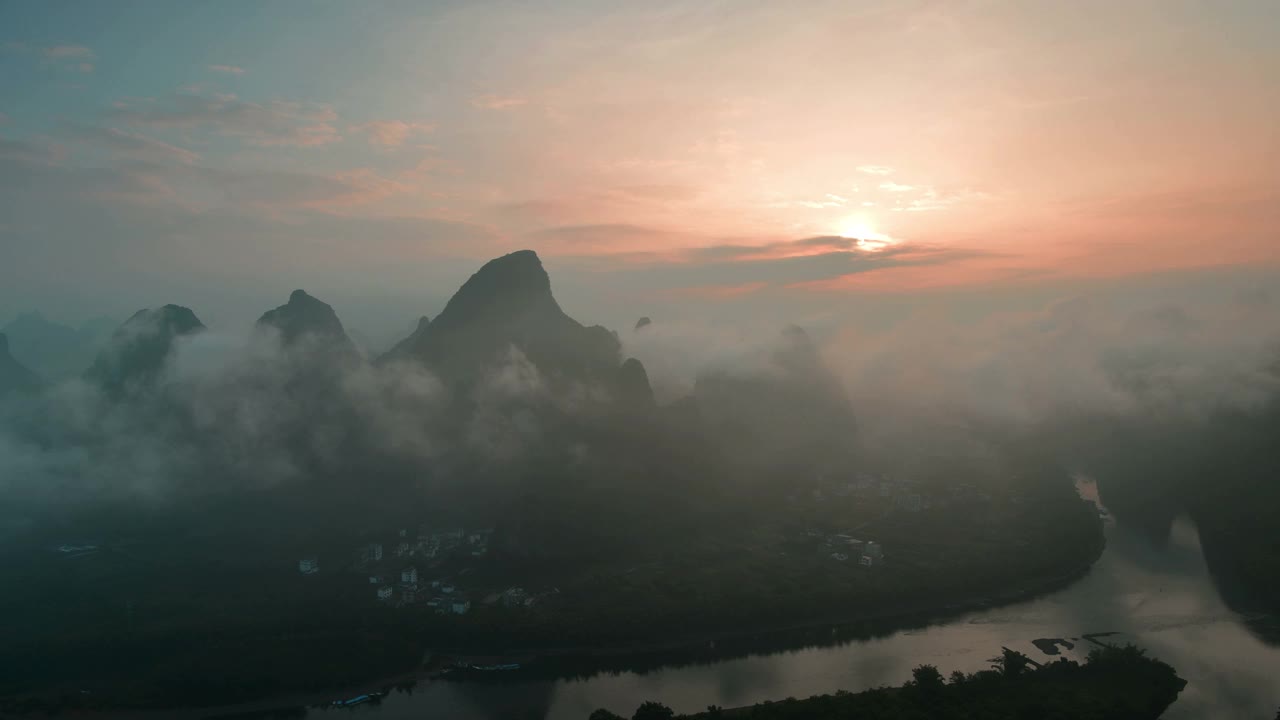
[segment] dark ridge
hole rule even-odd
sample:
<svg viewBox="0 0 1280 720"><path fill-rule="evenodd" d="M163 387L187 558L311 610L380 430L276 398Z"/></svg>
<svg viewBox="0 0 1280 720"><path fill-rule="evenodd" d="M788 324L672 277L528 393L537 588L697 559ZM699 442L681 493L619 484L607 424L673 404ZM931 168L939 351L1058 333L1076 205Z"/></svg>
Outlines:
<svg viewBox="0 0 1280 720"><path fill-rule="evenodd" d="M449 383L472 384L496 363L502 362L512 348L519 350L551 383L584 382L602 385L621 397L617 383L621 382L621 345L615 333L599 326L585 327L564 313L552 295L550 279L536 253L524 249L487 262L462 285L432 322L421 321L416 331L390 351L383 359L411 359L421 362ZM629 370L630 383L639 381L634 370Z"/></svg>
<svg viewBox="0 0 1280 720"><path fill-rule="evenodd" d="M93 364L86 373L86 378L110 393L118 393L132 387L139 387L149 384L160 374L170 357L176 340L181 337L198 333L207 329L189 308L170 304L157 309L144 309L137 312L115 331L107 345L97 356Z"/></svg>
<svg viewBox="0 0 1280 720"><path fill-rule="evenodd" d="M0 397L16 391L29 391L37 389L43 384L38 375L14 359L9 351L9 342L6 334L0 333Z"/></svg>
<svg viewBox="0 0 1280 720"><path fill-rule="evenodd" d="M299 288L291 293L288 303L263 314L256 324L260 327L272 327L279 333L281 341L286 347L295 345L304 338L318 345L317 349L330 350L354 356L358 354L354 344L347 335L341 322L332 307Z"/></svg>

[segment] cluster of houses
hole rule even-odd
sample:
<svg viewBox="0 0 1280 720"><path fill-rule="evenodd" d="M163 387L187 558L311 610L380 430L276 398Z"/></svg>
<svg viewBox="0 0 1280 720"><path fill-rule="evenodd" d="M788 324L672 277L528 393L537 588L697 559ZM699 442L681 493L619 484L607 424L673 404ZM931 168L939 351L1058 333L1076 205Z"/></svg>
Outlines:
<svg viewBox="0 0 1280 720"><path fill-rule="evenodd" d="M806 534L812 538L822 538L819 544L819 551L821 555L828 556L833 560L840 562L847 562L851 560L865 567L875 567L881 565L884 561L883 545L875 541L864 541L853 537L847 534L832 534L824 537L818 531L810 531Z"/></svg>
<svg viewBox="0 0 1280 720"><path fill-rule="evenodd" d="M439 568L449 560L481 558L488 554L492 533L491 528L466 532L459 528L432 531L424 526L413 536L408 529L399 529L390 547L378 542L370 542L357 549L348 566L366 575L377 601L397 607L424 607L438 614L466 615L472 608L472 601L451 577L426 578L423 573L440 574ZM516 586L490 594L483 600L486 605L523 609L536 606L558 590L535 593ZM319 561L314 555L300 559L298 566L299 572L305 575L319 573ZM469 571L464 567L461 574Z"/></svg>
<svg viewBox="0 0 1280 720"><path fill-rule="evenodd" d="M377 600L401 607L423 605L439 614L465 615L471 610L471 602L453 581L445 579L435 579L428 581L420 577L417 567L410 566L401 570L397 583L391 584L385 576L373 575L369 577L370 583L378 585Z"/></svg>
<svg viewBox="0 0 1280 720"><path fill-rule="evenodd" d="M422 527L415 537L411 538L407 529L399 529L399 538L394 552L397 558L407 558L416 557L428 560L443 559L460 554L477 558L487 555L492 534L492 529L477 530L468 533L459 528L435 531Z"/></svg>

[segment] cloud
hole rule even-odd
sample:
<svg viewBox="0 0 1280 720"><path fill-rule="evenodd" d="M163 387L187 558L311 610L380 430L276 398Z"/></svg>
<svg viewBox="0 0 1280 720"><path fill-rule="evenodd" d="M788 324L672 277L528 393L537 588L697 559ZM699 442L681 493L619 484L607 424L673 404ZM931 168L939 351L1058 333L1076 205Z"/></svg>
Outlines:
<svg viewBox="0 0 1280 720"><path fill-rule="evenodd" d="M92 73L95 69L94 61L96 56L93 50L84 46L67 44L35 49L41 59L42 64L48 67L55 67L65 70L87 73ZM4 44L4 50L15 53L24 54L33 49L24 43L11 43Z"/></svg>
<svg viewBox="0 0 1280 720"><path fill-rule="evenodd" d="M10 169L15 171L12 176L13 180L20 181L20 170L27 164L41 164L51 162L54 158L54 152L47 146L43 146L24 140L11 140L0 137L0 160L23 164L15 165ZM6 178L0 177L0 183Z"/></svg>
<svg viewBox="0 0 1280 720"><path fill-rule="evenodd" d="M334 124L337 119L337 113L327 105L275 100L260 104L241 100L234 95L209 95L175 94L162 100L143 100L123 101L111 113L111 117L133 125L162 129L207 129L221 136L242 138L252 145L313 147L339 142L342 138Z"/></svg>
<svg viewBox="0 0 1280 720"><path fill-rule="evenodd" d="M161 162L172 161L184 164L192 164L198 160L200 156L195 153L161 141L113 128L93 127L78 127L65 134L71 139L100 146L126 157Z"/></svg>
<svg viewBox="0 0 1280 720"><path fill-rule="evenodd" d="M907 243L870 246L856 239L837 236L821 236L792 240L775 241L749 245L728 243L660 252L635 252L574 260L582 269L610 273L610 286L617 290L628 286L641 292L667 296L687 294L708 298L726 298L751 293L820 289L831 289L825 283L895 268L930 267L934 274L946 274L946 268L991 255L974 249Z"/></svg>
<svg viewBox="0 0 1280 720"><path fill-rule="evenodd" d="M767 203L764 207L773 208L792 208L819 209L841 207L845 206L850 202L848 198L832 193L828 193L818 199L785 200Z"/></svg>
<svg viewBox="0 0 1280 720"><path fill-rule="evenodd" d="M689 235L656 228L624 223L603 223L552 227L529 233L525 236L533 246L571 254L599 250L615 252L627 252L646 248L668 246L689 240Z"/></svg>
<svg viewBox="0 0 1280 720"><path fill-rule="evenodd" d="M471 98L471 104L475 107L490 110L506 110L525 105L529 102L525 99L517 97L486 94Z"/></svg>
<svg viewBox="0 0 1280 720"><path fill-rule="evenodd" d="M969 190L940 191L936 188L924 186L898 186L907 187L919 191L918 196L905 200L900 198L895 200L894 206L889 209L896 212L924 212L944 210L958 204L986 200L991 197L987 193Z"/></svg>
<svg viewBox="0 0 1280 720"><path fill-rule="evenodd" d="M875 175L887 175L892 173L893 169L887 166L873 165L862 165L857 166L856 170L863 173Z"/></svg>
<svg viewBox="0 0 1280 720"><path fill-rule="evenodd" d="M244 68L237 66L216 64L214 65L208 65L207 69L212 72L235 75L242 75L247 72Z"/></svg>
<svg viewBox="0 0 1280 720"><path fill-rule="evenodd" d="M891 192L907 192L915 188L911 185L901 184L891 181L879 184L879 189Z"/></svg>
<svg viewBox="0 0 1280 720"><path fill-rule="evenodd" d="M433 132L437 126L431 123L411 122L396 120L387 121L371 121L351 126L347 128L352 132L366 135L370 143L390 147L398 147L403 145L410 137Z"/></svg>
<svg viewBox="0 0 1280 720"><path fill-rule="evenodd" d="M82 60L90 60L95 57L94 52L89 48L83 46L73 45L60 45L51 47L44 48L41 53L45 58L57 60L65 59Z"/></svg>

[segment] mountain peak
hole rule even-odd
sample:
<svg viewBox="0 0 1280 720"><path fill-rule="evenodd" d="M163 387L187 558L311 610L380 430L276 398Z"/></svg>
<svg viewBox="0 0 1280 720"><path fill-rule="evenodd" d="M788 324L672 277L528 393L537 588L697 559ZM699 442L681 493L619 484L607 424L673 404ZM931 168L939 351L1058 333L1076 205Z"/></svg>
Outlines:
<svg viewBox="0 0 1280 720"><path fill-rule="evenodd" d="M494 316L506 316L513 313L548 312L560 315L560 308L552 296L550 279L536 253L531 250L521 250L489 261L468 279L451 299L435 321L436 326L450 327L455 324L476 322Z"/></svg>
<svg viewBox="0 0 1280 720"><path fill-rule="evenodd" d="M620 342L614 333L600 326L585 327L564 313L552 295L550 279L535 251L523 250L491 260L472 275L431 322L421 321L416 331L394 347L385 357L391 359L413 358L425 364L447 382L472 383L493 364L503 360L514 346L551 382L598 382L613 389L625 377L641 396L648 387L642 369L633 365L621 371Z"/></svg>
<svg viewBox="0 0 1280 720"><path fill-rule="evenodd" d="M356 353L354 345L347 336L344 327L332 307L301 289L292 292L287 303L263 314L257 323L259 327L269 327L278 332L282 344L291 345L305 336L320 338L343 352Z"/></svg>
<svg viewBox="0 0 1280 720"><path fill-rule="evenodd" d="M178 327L187 329L204 328L203 324L196 316L192 310L184 306L173 304L167 304L161 307L159 311L162 318L166 321L175 323Z"/></svg>
<svg viewBox="0 0 1280 720"><path fill-rule="evenodd" d="M137 312L116 330L108 344L98 355L93 365L87 372L87 377L115 394L129 386L147 383L159 375L165 366L178 338L204 331L206 327L189 308L168 303L157 309L144 309Z"/></svg>

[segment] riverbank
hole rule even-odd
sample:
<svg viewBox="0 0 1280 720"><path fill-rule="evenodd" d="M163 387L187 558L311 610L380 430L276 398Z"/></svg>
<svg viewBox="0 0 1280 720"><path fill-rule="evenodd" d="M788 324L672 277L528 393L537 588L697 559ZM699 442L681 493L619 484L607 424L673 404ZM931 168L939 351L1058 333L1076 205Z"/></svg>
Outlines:
<svg viewBox="0 0 1280 720"><path fill-rule="evenodd" d="M974 610L1022 601L1065 587L1087 573L1106 546L1097 516L1065 504L1049 505L1045 511L1010 504L1007 517L970 524L934 522L932 534L922 536L908 523L885 524L877 530L895 552L882 567L866 568L840 563L803 546L738 546L731 558L689 557L635 574L625 568L610 568L611 576L582 574L592 580L563 593L577 604L555 604L532 613L482 605L463 618L385 608L353 615L321 606L332 618L321 636L296 632L260 645L252 634L230 644L226 634L209 634L200 645L221 653L201 667L237 669L247 681L259 677L244 669L265 667L284 655L296 660L274 674L298 680L264 693L228 675L196 674L191 666L156 665L156 678L216 678L227 691L158 695L141 682L149 678L117 673L132 684L119 686L100 679L96 687L62 679L60 687L28 701L10 696L5 709L32 712L102 712L125 706L141 709L112 717L161 717L160 709L186 703L185 717L204 717L328 702L377 690L406 680L427 681L450 665L521 665L520 669L468 672L466 678L527 681L698 663L772 650L841 643L926 624ZM369 625L354 645L344 641L343 626L359 618ZM244 701L210 706L201 700L219 698ZM425 663L422 646L435 648Z"/></svg>
<svg viewBox="0 0 1280 720"><path fill-rule="evenodd" d="M607 665L609 660L622 660L629 669L643 664L646 657L655 655L688 654L690 663L718 659L758 650L773 640L784 646L842 643L863 635L880 634L931 623L974 611L1022 602L1063 589L1086 576L1105 550L1105 540L1098 543L1089 557L1068 570L1024 581L1019 587L969 596L953 597L941 603L918 604L906 606L890 602L878 609L839 613L797 621L756 624L749 629L701 633L608 647L586 646L526 647L475 654L464 648L441 648L436 651L449 664L477 664L522 663L519 675L540 675L544 669L554 674L563 672L565 661L584 660L586 664ZM680 665L664 656L661 665ZM817 630L827 632L825 637L812 637ZM598 671L613 670L613 666L601 666ZM509 677L518 673L506 671L503 676Z"/></svg>
<svg viewBox="0 0 1280 720"><path fill-rule="evenodd" d="M505 654L473 654L455 648L432 650L415 669L369 682L346 685L327 692L290 694L257 701L216 706L136 710L98 711L79 715L96 720L192 720L286 716L289 711L301 713L307 707L326 705L332 700L377 691L394 691L397 687L449 681L450 674L442 671L455 663L491 665L519 661L520 670L467 673L459 677L468 681L521 682L626 670L638 671L657 666L674 667L801 647L842 644L862 638L932 624L973 611L1024 602L1062 589L1086 576L1106 546L1099 543L1097 554L1067 571L1028 580L1018 588L907 608L886 606L876 613L845 614L731 632L674 638L610 648L568 647L545 647L532 652L524 648ZM28 716L2 716L24 719Z"/></svg>
<svg viewBox="0 0 1280 720"><path fill-rule="evenodd" d="M913 671L913 679L896 688L877 688L855 693L843 692L798 700L794 698L729 709L711 708L704 712L676 716L659 702L647 701L635 717L647 710L645 717L675 717L684 720L719 720L750 717L756 720L834 720L851 717L927 717L940 720L980 717L997 720L1033 717L1091 717L1121 720L1157 720L1176 699L1187 683L1170 665L1150 657L1134 646L1103 647L1091 653L1084 664L1063 660L1041 666L1021 654L1006 649L993 669L970 674L954 673L946 680L938 669L924 664ZM587 720L624 720L622 715L599 708Z"/></svg>

